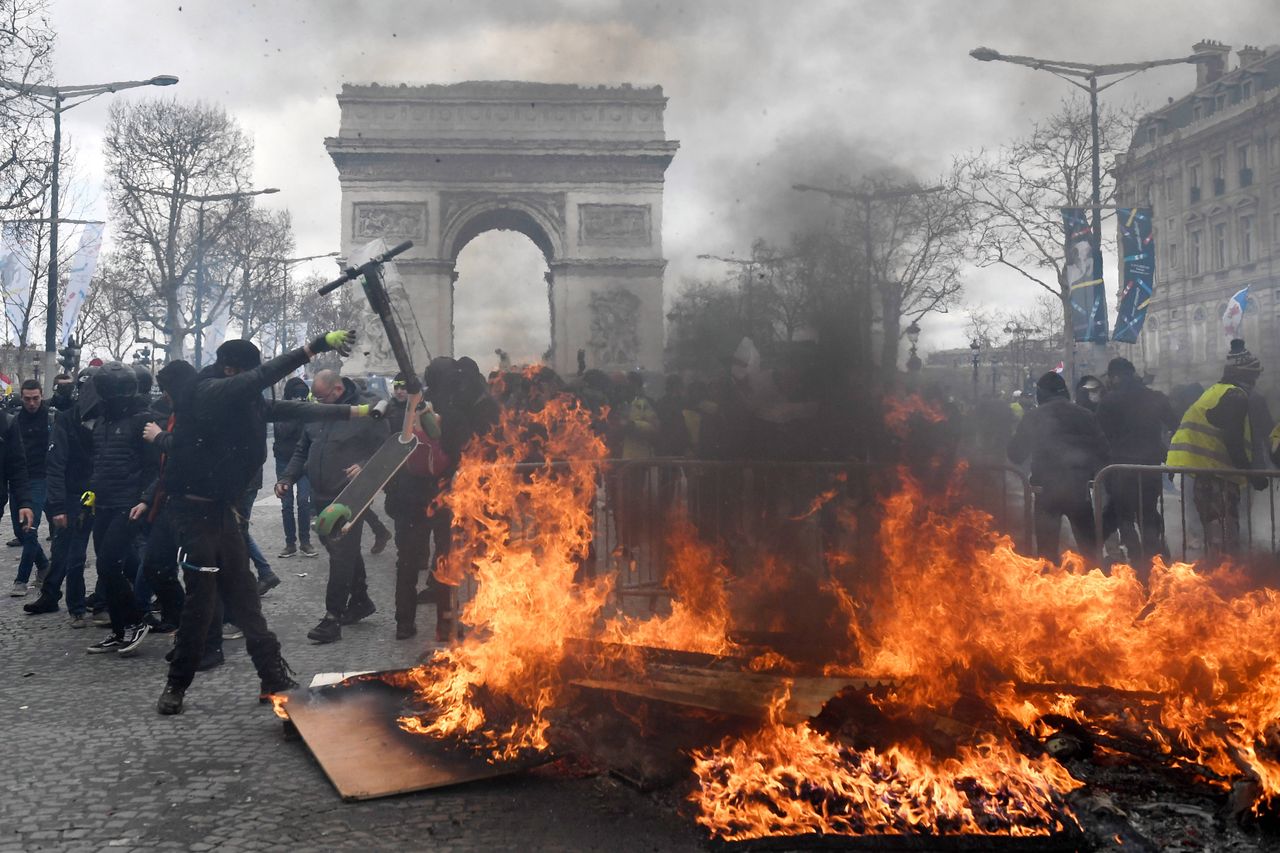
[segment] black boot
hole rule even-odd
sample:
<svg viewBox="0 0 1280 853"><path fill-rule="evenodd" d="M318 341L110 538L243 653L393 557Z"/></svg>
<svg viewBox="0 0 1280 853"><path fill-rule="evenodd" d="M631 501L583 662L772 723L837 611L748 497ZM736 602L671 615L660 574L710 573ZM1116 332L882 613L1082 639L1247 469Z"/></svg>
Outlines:
<svg viewBox="0 0 1280 853"><path fill-rule="evenodd" d="M341 628L339 622L326 616L320 622L315 628L308 632L307 637L313 641L320 644L332 643L341 639Z"/></svg>
<svg viewBox="0 0 1280 853"><path fill-rule="evenodd" d="M24 605L23 609L27 614L33 615L56 612L59 610L58 600L41 594L37 600Z"/></svg>
<svg viewBox="0 0 1280 853"><path fill-rule="evenodd" d="M169 682L157 703L157 712L162 715L174 715L182 713L185 690Z"/></svg>
<svg viewBox="0 0 1280 853"><path fill-rule="evenodd" d="M371 615L376 612L376 606L370 599L366 598L364 600L350 603L347 608L340 617L338 621L340 625L351 625Z"/></svg>
<svg viewBox="0 0 1280 853"><path fill-rule="evenodd" d="M283 657L278 657L259 674L261 678L259 699L260 703L266 703L270 701L273 694L283 693L298 687L298 683L291 676L295 674Z"/></svg>

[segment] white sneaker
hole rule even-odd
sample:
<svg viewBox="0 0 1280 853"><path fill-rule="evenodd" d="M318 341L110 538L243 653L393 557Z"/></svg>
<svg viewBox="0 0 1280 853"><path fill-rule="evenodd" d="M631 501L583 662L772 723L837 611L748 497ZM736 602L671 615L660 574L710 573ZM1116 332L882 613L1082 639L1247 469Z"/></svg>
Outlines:
<svg viewBox="0 0 1280 853"><path fill-rule="evenodd" d="M10 597L25 597L28 593L27 583L15 582L12 586L10 593Z"/></svg>

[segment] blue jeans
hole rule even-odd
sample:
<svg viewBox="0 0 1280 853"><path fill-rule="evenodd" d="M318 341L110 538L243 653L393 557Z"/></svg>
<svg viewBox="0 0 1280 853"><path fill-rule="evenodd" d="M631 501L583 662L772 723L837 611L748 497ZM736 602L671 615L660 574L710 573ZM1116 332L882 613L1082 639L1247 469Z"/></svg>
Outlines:
<svg viewBox="0 0 1280 853"><path fill-rule="evenodd" d="M256 494L252 491L247 491L236 508L238 514L241 520L242 528L250 560L258 574L259 580L265 580L275 575L267 559L249 532L249 524Z"/></svg>
<svg viewBox="0 0 1280 853"><path fill-rule="evenodd" d="M38 529L46 497L46 480L30 480L29 488L34 519L31 527L23 532L18 515L19 508L12 500L10 508L15 531L24 544L17 572L16 583L28 583L33 565L40 571L45 571L49 563L40 542Z"/></svg>
<svg viewBox="0 0 1280 853"><path fill-rule="evenodd" d="M310 545L311 496L308 477L303 476L296 484L288 489L281 500L282 520L287 547L300 543ZM277 479L281 476L287 467L289 460L276 458L275 463ZM296 491L296 520L295 517L295 489Z"/></svg>
<svg viewBox="0 0 1280 853"><path fill-rule="evenodd" d="M61 588L65 579L68 612L74 615L83 615L87 610L84 574L87 550L92 528L92 519L73 505L67 511L68 525L64 528L55 528L50 571L45 581L41 595L58 601L62 594Z"/></svg>

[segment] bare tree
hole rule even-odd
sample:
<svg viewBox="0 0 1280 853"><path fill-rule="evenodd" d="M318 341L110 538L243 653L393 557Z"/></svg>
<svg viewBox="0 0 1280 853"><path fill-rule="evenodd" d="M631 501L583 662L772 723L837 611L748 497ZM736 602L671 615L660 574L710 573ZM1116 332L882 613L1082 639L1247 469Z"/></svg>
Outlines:
<svg viewBox="0 0 1280 853"><path fill-rule="evenodd" d="M51 176L51 135L48 109L20 87L51 84L52 78L52 57L55 35L48 21L46 0L0 0L0 79L19 85L17 89L0 89L0 211L13 211L20 218L31 215L30 208L48 188Z"/></svg>
<svg viewBox="0 0 1280 853"><path fill-rule="evenodd" d="M154 292L158 314L144 318L166 336L169 360L182 357L187 336L198 331L194 322L194 296L190 288L197 264L252 207L249 198L204 205L189 197L240 192L248 185L252 161L252 142L222 108L202 103L182 103L171 99L112 104L105 142L116 234L124 260L134 268L138 284ZM196 223L202 217L203 229Z"/></svg>
<svg viewBox="0 0 1280 853"><path fill-rule="evenodd" d="M1056 324L1063 328L1063 359L1074 375L1070 290L1066 275L1061 208L1091 205L1091 145L1090 110L1087 100L1076 98L1064 100L1057 112L1035 125L1029 135L992 152L981 151L965 155L957 160L958 190L970 204L972 247L979 265L1008 268L1058 301L1060 307ZM1113 165L1116 153L1126 150L1134 123L1134 112L1103 108L1098 119L1103 181L1100 192L1104 205L1114 197Z"/></svg>
<svg viewBox="0 0 1280 853"><path fill-rule="evenodd" d="M80 310L75 329L76 340L90 352L106 352L112 360L123 361L140 334L137 313L138 302L127 267L118 255L108 254L101 257L96 276L92 279L89 293Z"/></svg>
<svg viewBox="0 0 1280 853"><path fill-rule="evenodd" d="M285 290L288 286L288 268L283 262L293 253L294 245L290 216L287 211L274 212L254 210L227 232L218 253L222 268L223 289L230 297L230 315L237 323L242 339L257 337L266 325L281 323L284 309Z"/></svg>

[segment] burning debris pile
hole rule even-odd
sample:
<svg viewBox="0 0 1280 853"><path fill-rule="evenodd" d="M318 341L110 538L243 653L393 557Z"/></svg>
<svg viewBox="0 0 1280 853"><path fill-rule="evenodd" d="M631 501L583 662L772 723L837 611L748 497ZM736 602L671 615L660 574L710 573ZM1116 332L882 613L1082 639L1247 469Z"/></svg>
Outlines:
<svg viewBox="0 0 1280 853"><path fill-rule="evenodd" d="M1258 814L1275 806L1280 790L1280 592L1255 587L1236 569L1157 564L1148 590L1126 566L1105 574L1070 556L1058 565L1020 555L983 512L962 505L956 493L928 495L905 468L877 510L877 559L871 565L851 552L826 554L826 576L814 581L824 606L791 617L822 623L825 638L800 659L741 625L753 599L779 610L777 578L789 570L784 555L760 553L758 573L732 572L688 522L670 521L670 614L647 619L615 614L612 576L592 577L592 541L601 524L605 450L588 412L558 397L537 411L507 412L498 428L468 451L449 497L457 544L440 574L452 584L473 576L476 593L463 612L467 639L395 679L413 693L399 727L503 762L549 751L587 751L608 765L607 745L627 725L637 732L634 742L675 754L695 820L719 841L807 835L1074 836L1088 774L1076 758L1139 760L1224 799L1234 785L1237 807ZM834 489L820 513L852 528L861 521Z"/></svg>

